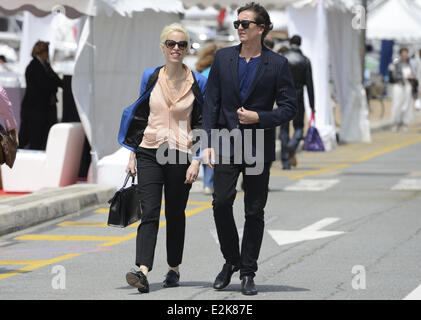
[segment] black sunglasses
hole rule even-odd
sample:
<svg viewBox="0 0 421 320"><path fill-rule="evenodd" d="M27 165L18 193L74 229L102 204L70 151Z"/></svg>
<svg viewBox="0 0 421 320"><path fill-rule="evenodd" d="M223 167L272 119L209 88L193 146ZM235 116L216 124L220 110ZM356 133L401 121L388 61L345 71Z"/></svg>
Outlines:
<svg viewBox="0 0 421 320"><path fill-rule="evenodd" d="M247 29L250 25L250 23L253 23L257 25L258 23L256 21L248 20L237 20L233 22L235 30L236 29L238 29L241 23L241 26L245 29Z"/></svg>
<svg viewBox="0 0 421 320"><path fill-rule="evenodd" d="M187 48L188 43L187 41L183 41L177 42L173 40L166 40L165 43L166 47L170 49L173 49L177 44L179 49L183 50Z"/></svg>

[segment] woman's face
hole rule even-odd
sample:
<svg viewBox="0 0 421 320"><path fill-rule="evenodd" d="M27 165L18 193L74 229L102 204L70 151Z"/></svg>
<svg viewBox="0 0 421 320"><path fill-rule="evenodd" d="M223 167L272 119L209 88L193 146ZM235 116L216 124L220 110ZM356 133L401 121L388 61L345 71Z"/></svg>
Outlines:
<svg viewBox="0 0 421 320"><path fill-rule="evenodd" d="M39 56L44 62L47 62L49 58L49 51L47 50L45 50L41 52Z"/></svg>
<svg viewBox="0 0 421 320"><path fill-rule="evenodd" d="M401 59L406 62L408 60L409 54L408 56L408 51L404 50L403 50L400 55L401 55Z"/></svg>
<svg viewBox="0 0 421 320"><path fill-rule="evenodd" d="M165 43L161 45L163 53L167 63L171 63L175 64L178 63L182 63L183 60L188 51L187 44L187 40L185 34L182 32L177 31L173 31L168 34Z"/></svg>

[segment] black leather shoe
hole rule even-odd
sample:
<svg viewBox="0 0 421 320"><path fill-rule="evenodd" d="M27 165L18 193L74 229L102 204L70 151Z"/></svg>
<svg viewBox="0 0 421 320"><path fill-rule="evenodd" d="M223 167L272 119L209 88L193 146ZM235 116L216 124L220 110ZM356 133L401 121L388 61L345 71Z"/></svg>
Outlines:
<svg viewBox="0 0 421 320"><path fill-rule="evenodd" d="M131 269L126 275L126 280L128 284L132 286L138 288L139 293L148 293L149 291L149 284L146 277L141 271L137 271L133 269Z"/></svg>
<svg viewBox="0 0 421 320"><path fill-rule="evenodd" d="M163 283L163 287L167 288L172 287L178 287L179 285L180 274L176 272L173 270L169 270Z"/></svg>
<svg viewBox="0 0 421 320"><path fill-rule="evenodd" d="M233 273L239 270L239 267L231 265L232 264L225 263L223 266L222 270L217 276L213 285L214 290L215 289L220 290L224 288L230 283L231 279Z"/></svg>
<svg viewBox="0 0 421 320"><path fill-rule="evenodd" d="M242 279L241 284L241 288L242 294L247 295L256 295L257 293L257 291L255 287L254 281L252 276L243 276Z"/></svg>

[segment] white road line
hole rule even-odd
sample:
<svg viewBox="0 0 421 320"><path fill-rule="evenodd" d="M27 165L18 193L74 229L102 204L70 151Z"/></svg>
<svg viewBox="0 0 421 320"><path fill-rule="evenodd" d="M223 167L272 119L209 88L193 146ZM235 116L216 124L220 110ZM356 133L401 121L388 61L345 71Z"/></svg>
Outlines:
<svg viewBox="0 0 421 320"><path fill-rule="evenodd" d="M293 243L310 240L314 240L338 235L345 233L342 231L321 231L319 230L339 220L339 218L325 218L300 230L293 231L289 230L268 230L268 232L278 245L280 246Z"/></svg>
<svg viewBox="0 0 421 320"><path fill-rule="evenodd" d="M421 285L420 285L403 299L404 300L421 300Z"/></svg>
<svg viewBox="0 0 421 320"><path fill-rule="evenodd" d="M332 180L326 179L315 180L309 179L301 179L296 183L290 186L285 187L283 191L324 191L332 187L341 181L333 178Z"/></svg>
<svg viewBox="0 0 421 320"><path fill-rule="evenodd" d="M317 222L302 229L300 230L309 231L316 231L322 229L327 226L334 223L339 220L341 219L337 218L326 218Z"/></svg>
<svg viewBox="0 0 421 320"><path fill-rule="evenodd" d="M399 183L392 187L391 190L408 191L421 190L421 179L403 179L399 181Z"/></svg>

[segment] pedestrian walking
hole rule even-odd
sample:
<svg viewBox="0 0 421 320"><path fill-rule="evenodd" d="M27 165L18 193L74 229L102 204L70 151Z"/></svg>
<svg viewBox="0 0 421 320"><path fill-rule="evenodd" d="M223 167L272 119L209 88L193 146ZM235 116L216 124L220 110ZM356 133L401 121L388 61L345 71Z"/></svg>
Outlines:
<svg viewBox="0 0 421 320"><path fill-rule="evenodd" d="M288 60L293 79L297 97L298 105L298 112L293 121L293 126L294 132L291 139L290 136L290 123L283 124L280 128L281 152L281 158L283 169L287 170L291 169L291 166L297 166L297 161L295 155L298 146L304 135L304 117L305 113L304 100L304 87L306 87L312 112L313 114L315 112L314 99L314 92L312 76L312 69L310 60L303 54L300 48L302 41L301 37L295 34L290 40L290 48L283 53L283 54Z"/></svg>
<svg viewBox="0 0 421 320"><path fill-rule="evenodd" d="M408 123L413 119L414 98L413 94L416 74L414 69L410 62L408 48L402 47L399 51L399 58L394 61L390 66L390 81L393 85L392 92L392 123L393 121L392 131L397 132L401 127L404 132L408 132Z"/></svg>
<svg viewBox="0 0 421 320"><path fill-rule="evenodd" d="M21 125L19 133L20 148L27 148L35 150L45 150L49 131L52 125L57 124L57 99L56 94L59 87L63 88L63 82L53 70L49 62L49 42L37 41L34 46L32 52L32 59L25 71L26 88L21 108Z"/></svg>
<svg viewBox="0 0 421 320"><path fill-rule="evenodd" d="M181 24L171 24L162 30L160 41L166 65L145 70L143 74L139 99L123 112L119 134L119 142L125 147L131 150L126 172L137 173L142 212L141 223L138 228L136 242L136 265L138 269L133 269L125 275L128 284L137 288L140 293L149 293L148 274L152 269L159 225L163 188L165 201L167 259L169 270L163 283L163 287L174 287L179 285L180 274L179 267L182 261L185 233L185 211L190 189L198 174L200 166L200 155L195 153L192 161L188 160L193 142L190 136L191 130L202 128L202 112L203 96L206 85L206 78L190 69L182 62L190 47L189 34ZM166 154L170 159L176 157L176 161L164 164L158 159L161 150L166 150Z"/></svg>
<svg viewBox="0 0 421 320"><path fill-rule="evenodd" d="M213 60L216 52L219 48L215 43L209 43L198 53L198 60L196 64L196 71L200 73L207 78L208 78ZM212 195L214 189L213 184L214 173L212 168L204 164L202 165L203 171L204 194L208 195Z"/></svg>
<svg viewBox="0 0 421 320"><path fill-rule="evenodd" d="M257 294L254 281L264 230L264 211L268 194L270 161L275 160L275 127L292 120L296 113L296 95L286 58L271 51L263 45L263 40L272 27L269 15L264 7L253 2L238 9L238 20L234 21L234 26L237 30L241 44L218 50L215 56L208 79L203 115L203 125L208 137L208 146L202 153L204 162L214 169L213 212L221 251L225 262L212 287L220 291L228 285L234 272L240 270L241 290L244 295L252 295ZM244 153L240 155L241 163L237 164L234 140L230 139L229 153L217 152L211 139L212 133L215 129L225 129L231 132L235 129L243 133L251 131L253 137L264 131L264 144L257 146L255 138L245 147L251 147L253 155L259 147L263 149L263 170L258 174L247 170L250 166ZM245 219L243 238L240 251L239 238L233 215L233 205L236 195L236 185L240 173L243 173L244 189ZM279 108L273 108L275 100ZM258 165L258 158L254 166Z"/></svg>
<svg viewBox="0 0 421 320"><path fill-rule="evenodd" d="M2 117L4 123L6 132L10 133L16 144L17 146L19 143L17 126L17 122L13 112L12 105L8 97L6 90L1 86L0 87L0 113Z"/></svg>
<svg viewBox="0 0 421 320"><path fill-rule="evenodd" d="M417 111L420 111L421 109L421 49L419 49L416 55L417 66L416 69L416 78L418 82L418 90L415 103L415 107Z"/></svg>

